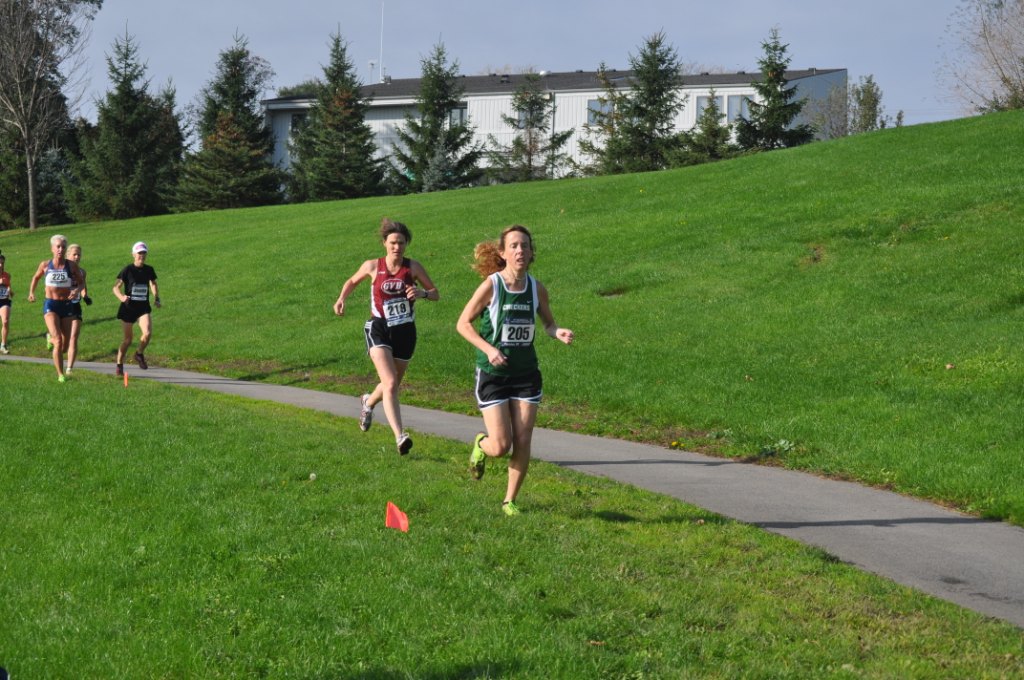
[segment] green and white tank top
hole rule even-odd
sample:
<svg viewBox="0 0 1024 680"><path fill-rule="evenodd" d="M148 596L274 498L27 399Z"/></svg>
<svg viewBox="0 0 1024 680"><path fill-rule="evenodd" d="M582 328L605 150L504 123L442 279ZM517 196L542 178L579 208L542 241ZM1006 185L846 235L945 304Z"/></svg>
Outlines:
<svg viewBox="0 0 1024 680"><path fill-rule="evenodd" d="M501 376L516 376L531 373L539 367L533 343L536 331L536 316L538 308L537 285L534 278L528 274L525 290L518 292L509 291L500 273L495 273L489 277L492 287L492 300L482 314L480 334L487 342L496 347L508 357L508 363L501 367L492 366L484 353L477 350L477 365L482 371Z"/></svg>

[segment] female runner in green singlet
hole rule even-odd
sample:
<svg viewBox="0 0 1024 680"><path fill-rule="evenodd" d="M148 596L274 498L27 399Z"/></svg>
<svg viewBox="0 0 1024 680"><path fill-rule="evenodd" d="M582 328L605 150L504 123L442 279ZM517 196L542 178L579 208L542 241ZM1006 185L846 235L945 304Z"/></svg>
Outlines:
<svg viewBox="0 0 1024 680"><path fill-rule="evenodd" d="M542 397L542 381L533 344L535 333L535 319L539 316L548 335L566 344L571 344L575 336L571 330L557 325L550 308L547 290L527 272L534 259L532 236L524 226L513 225L503 231L498 241L481 243L475 249L476 270L485 278L466 305L457 323L458 332L477 349L476 395L487 432L476 436L470 459L470 469L475 480L484 476L486 457L501 457L511 451L506 492L502 507L506 515L515 516L520 512L515 502L528 470L537 409ZM482 316L479 329L474 326L474 321Z"/></svg>

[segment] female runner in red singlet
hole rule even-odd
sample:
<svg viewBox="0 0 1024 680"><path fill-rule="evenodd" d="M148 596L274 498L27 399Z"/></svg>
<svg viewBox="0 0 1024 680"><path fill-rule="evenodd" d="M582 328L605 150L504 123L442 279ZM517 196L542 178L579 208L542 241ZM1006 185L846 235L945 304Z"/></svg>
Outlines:
<svg viewBox="0 0 1024 680"><path fill-rule="evenodd" d="M400 385L416 347L415 304L416 299L439 300L439 293L421 264L403 256L412 236L406 225L383 218L379 233L387 256L365 261L351 278L346 281L333 308L336 315L344 316L346 299L363 280L371 280L371 317L363 327L368 353L377 371L380 382L371 393L361 397L360 429L367 431L372 423L373 407L383 400L385 413L394 434L398 451L403 456L412 448L412 438L403 430L398 395Z"/></svg>

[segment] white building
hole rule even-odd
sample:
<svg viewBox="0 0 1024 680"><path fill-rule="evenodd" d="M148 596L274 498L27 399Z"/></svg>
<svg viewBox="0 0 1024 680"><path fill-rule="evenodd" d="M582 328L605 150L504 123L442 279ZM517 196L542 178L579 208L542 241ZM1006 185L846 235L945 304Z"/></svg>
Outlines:
<svg viewBox="0 0 1024 680"><path fill-rule="evenodd" d="M512 100L514 92L525 83L525 75L491 75L482 76L460 76L465 93L462 105L452 112L453 119L468 121L475 129L475 141L486 144L490 134L503 144L509 144L515 132L502 121L502 115L513 115ZM604 93L595 70L556 73L541 72L543 88L554 99L555 111L552 131L576 130L564 149L575 162L586 162L578 144L586 133L585 128ZM730 124L740 115L746 115L745 99L759 100L751 82L761 79L760 72L739 72L682 76L681 90L686 102L676 117L676 130L688 130L694 126L713 88L720 108ZM375 134L379 156L388 156L397 140L396 130L403 125L407 113L415 114L420 78L388 79L384 82L362 86L362 93L371 100L366 121ZM263 105L275 138L274 162L284 169L290 165L289 142L292 132L303 120L313 100L306 95L264 100ZM798 96L811 102L824 100L835 87L845 93L847 85L847 69L811 69L786 71L787 82L798 87ZM631 72L609 70L612 83L628 90Z"/></svg>

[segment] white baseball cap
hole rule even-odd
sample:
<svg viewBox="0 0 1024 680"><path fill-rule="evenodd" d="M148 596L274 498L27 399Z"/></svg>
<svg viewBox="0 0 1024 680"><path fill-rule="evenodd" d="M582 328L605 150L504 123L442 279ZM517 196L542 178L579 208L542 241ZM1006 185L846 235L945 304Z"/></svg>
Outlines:
<svg viewBox="0 0 1024 680"><path fill-rule="evenodd" d="M134 244L132 248L132 253L135 254L142 252L148 252L148 248L145 242L139 241Z"/></svg>

